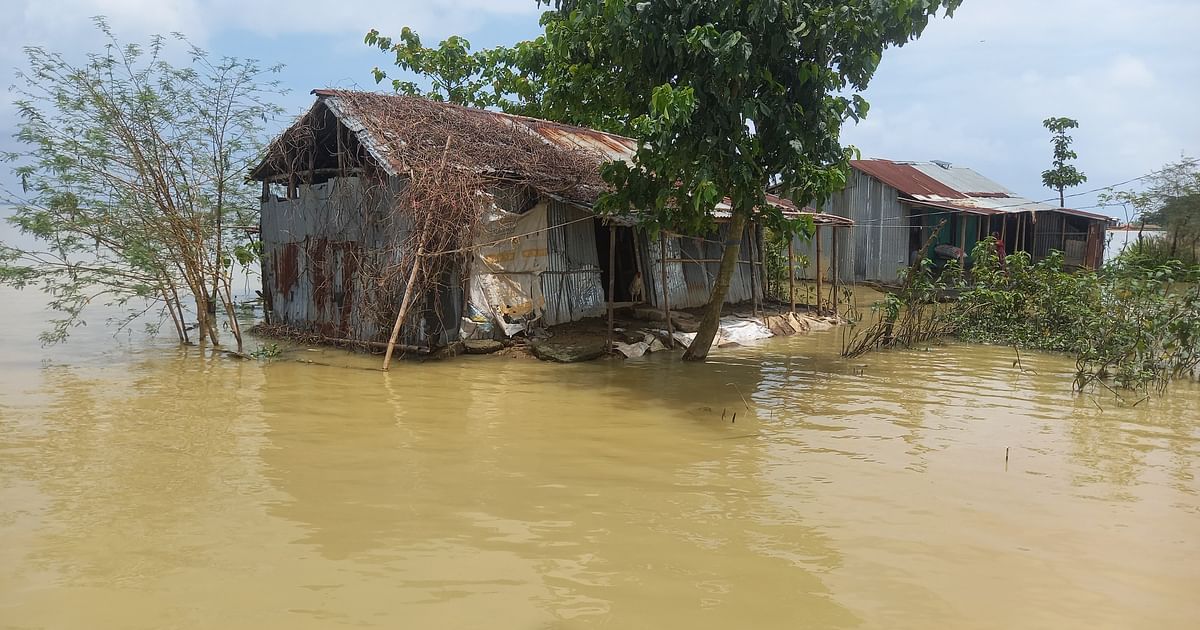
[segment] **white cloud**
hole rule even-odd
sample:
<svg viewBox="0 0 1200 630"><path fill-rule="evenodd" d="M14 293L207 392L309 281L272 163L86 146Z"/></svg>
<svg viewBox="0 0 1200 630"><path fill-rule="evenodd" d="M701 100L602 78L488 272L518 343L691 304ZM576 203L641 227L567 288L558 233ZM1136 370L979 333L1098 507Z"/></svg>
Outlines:
<svg viewBox="0 0 1200 630"><path fill-rule="evenodd" d="M9 18L0 24L0 61L10 67L20 60L20 47L24 45L47 45L57 49L72 48L85 49L101 40L92 27L90 17L104 16L122 40L135 41L153 34L185 33L195 42L203 44L216 34L235 29L251 35L272 38L292 35L321 36L349 36L358 41L369 28L376 27L387 34L409 25L432 39L455 33L471 33L494 17L529 15L532 21L539 9L534 0L342 0L334 2L314 0L19 0L7 12ZM326 42L314 38L314 46L326 46Z"/></svg>
<svg viewBox="0 0 1200 630"><path fill-rule="evenodd" d="M1040 183L1040 174L1050 160L1049 140L1040 122L1048 116L1067 116L1079 120L1082 127L1074 132L1080 167L1090 178L1082 191L1142 175L1178 158L1181 151L1200 155L1200 120L1193 114L1200 97L1200 39L1195 36L1195 24L1200 24L1200 3L1195 0L1147 0L1135 3L1118 0L967 0L953 19L933 22L920 40L888 53L866 96L873 105L867 122L845 130L844 138L872 156L900 159L944 159L970 166L1028 196L1042 199L1051 195ZM1094 196L1078 198L1076 205L1094 204Z"/></svg>
<svg viewBox="0 0 1200 630"><path fill-rule="evenodd" d="M1123 88L1151 88L1155 82L1155 78L1152 72L1142 60L1136 57L1128 55L1122 55L1113 62L1108 70L1108 78L1115 86Z"/></svg>

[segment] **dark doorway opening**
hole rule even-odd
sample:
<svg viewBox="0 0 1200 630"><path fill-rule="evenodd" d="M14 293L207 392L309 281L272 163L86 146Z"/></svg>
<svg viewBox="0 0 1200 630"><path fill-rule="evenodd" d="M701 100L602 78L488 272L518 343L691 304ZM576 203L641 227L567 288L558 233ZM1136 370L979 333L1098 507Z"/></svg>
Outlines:
<svg viewBox="0 0 1200 630"><path fill-rule="evenodd" d="M619 226L610 232L610 227L597 218L593 223L596 237L597 258L599 262L601 281L606 300L617 302L632 302L631 286L639 269L639 258L636 251L635 233L632 227ZM610 234L615 235L615 261L610 260ZM610 273L615 273L614 296L609 296Z"/></svg>

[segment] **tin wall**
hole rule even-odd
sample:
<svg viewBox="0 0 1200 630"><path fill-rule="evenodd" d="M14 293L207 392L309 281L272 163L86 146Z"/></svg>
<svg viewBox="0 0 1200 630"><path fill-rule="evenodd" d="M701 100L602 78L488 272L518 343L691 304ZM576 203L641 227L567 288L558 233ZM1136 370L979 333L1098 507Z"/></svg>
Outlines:
<svg viewBox="0 0 1200 630"><path fill-rule="evenodd" d="M271 304L272 322L332 338L366 341L386 341L391 331L388 322L398 311L409 270L399 268L402 253L392 244L403 241L408 232L390 210L400 185L390 177L386 186L365 195L360 178L337 178L312 186L301 186L298 199L273 198L262 202L263 286ZM445 273L439 280L437 289L419 297L402 331L400 342L405 345L435 347L457 339L463 295L457 273ZM388 278L389 286L379 286L378 278Z"/></svg>
<svg viewBox="0 0 1200 630"><path fill-rule="evenodd" d="M551 200L547 208L547 222L549 229L547 236L547 269L540 276L542 294L545 301L543 319L547 325L554 325L602 315L607 310L596 246L594 216L591 212L558 200Z"/></svg>
<svg viewBox="0 0 1200 630"><path fill-rule="evenodd" d="M702 238L684 237L670 237L666 239L667 281L669 304L672 309L698 307L707 304L711 290L719 271L724 239L728 233L728 224L720 224L716 232ZM761 275L752 281L751 251L757 256L757 247L752 226L747 226L742 240L738 267L731 280L726 302L732 304L751 300L755 295L762 296ZM640 238L642 257L649 271L643 279L648 300L657 307L662 305L662 288L660 240Z"/></svg>
<svg viewBox="0 0 1200 630"><path fill-rule="evenodd" d="M852 219L856 225L837 228L838 250L838 273L840 282L870 281L891 283L897 280L900 270L908 266L909 212L900 202L897 190L875 178L853 169L846 188L827 201L824 208L826 212ZM813 262L798 277L815 278L815 243L798 239L793 244L797 256L805 255ZM831 268L832 242L825 239L822 244L823 264Z"/></svg>

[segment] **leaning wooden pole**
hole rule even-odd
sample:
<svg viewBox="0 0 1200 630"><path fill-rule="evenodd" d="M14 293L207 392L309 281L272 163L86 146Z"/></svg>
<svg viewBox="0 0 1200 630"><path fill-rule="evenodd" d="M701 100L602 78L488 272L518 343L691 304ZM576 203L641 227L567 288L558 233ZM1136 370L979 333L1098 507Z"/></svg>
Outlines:
<svg viewBox="0 0 1200 630"><path fill-rule="evenodd" d="M816 265L816 309L818 316L822 311L822 293L823 289L822 276L822 253L821 228L818 224L815 228L815 243Z"/></svg>
<svg viewBox="0 0 1200 630"><path fill-rule="evenodd" d="M660 230L660 269L661 279L660 288L662 299L662 308L668 334L667 345L669 349L674 347L673 326L670 315L669 291L667 284L667 248L665 231Z"/></svg>
<svg viewBox="0 0 1200 630"><path fill-rule="evenodd" d="M790 307L792 313L796 313L796 304L794 280L795 272L795 260L793 239L789 238L788 249L788 283Z"/></svg>
<svg viewBox="0 0 1200 630"><path fill-rule="evenodd" d="M385 355L383 366L384 371L388 371L398 337L411 305L412 295L421 267L424 251L424 244L418 247L399 311L390 336Z"/></svg>
<svg viewBox="0 0 1200 630"><path fill-rule="evenodd" d="M607 346L609 353L613 350L614 322L615 278L616 234L615 225L610 222L609 229L609 268L607 304L608 308Z"/></svg>

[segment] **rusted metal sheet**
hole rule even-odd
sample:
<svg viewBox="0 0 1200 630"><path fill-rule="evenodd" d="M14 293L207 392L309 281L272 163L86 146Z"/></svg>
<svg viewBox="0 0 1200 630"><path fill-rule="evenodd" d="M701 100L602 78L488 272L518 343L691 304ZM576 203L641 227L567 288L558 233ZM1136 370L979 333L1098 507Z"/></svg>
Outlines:
<svg viewBox="0 0 1200 630"><path fill-rule="evenodd" d="M509 116L509 118L527 127L551 143L567 148L577 148L600 153L610 160L630 160L636 150L636 140L587 128L565 125L537 119ZM497 116L506 116L503 114L493 114Z"/></svg>
<svg viewBox="0 0 1200 630"><path fill-rule="evenodd" d="M271 294L272 321L300 330L334 338L347 338L365 341L384 341L389 328L380 321L399 307L401 287L376 287L364 279L363 267L376 270L401 264L401 251L388 243L402 243L407 234L405 222L394 214L392 203L401 186L394 178L373 195L364 195L359 178L336 178L314 186L302 186L298 199L268 199L262 205L262 240L264 249L263 284ZM440 346L457 339L462 300L462 289L457 271L451 270L438 283L438 287L421 298L401 332L402 344L414 346Z"/></svg>
<svg viewBox="0 0 1200 630"><path fill-rule="evenodd" d="M850 162L852 167L871 176L905 194L916 198L929 197L944 199L953 199L966 198L962 193L918 170L910 164L879 159L872 160L854 160Z"/></svg>

